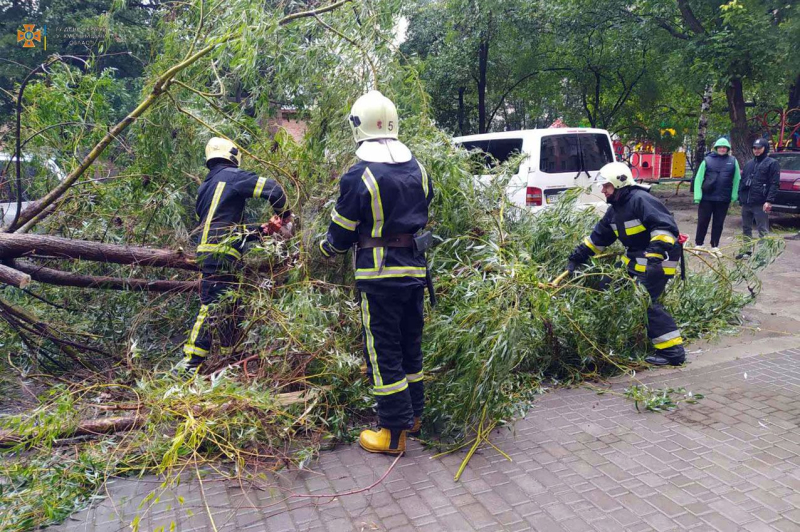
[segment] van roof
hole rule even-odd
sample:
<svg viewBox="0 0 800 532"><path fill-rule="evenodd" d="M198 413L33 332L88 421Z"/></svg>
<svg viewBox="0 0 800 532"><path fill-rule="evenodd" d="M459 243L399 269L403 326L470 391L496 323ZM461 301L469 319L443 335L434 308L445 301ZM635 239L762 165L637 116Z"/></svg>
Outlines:
<svg viewBox="0 0 800 532"><path fill-rule="evenodd" d="M453 142L460 142L480 140L502 139L515 138L524 138L534 139L543 136L556 134L573 133L598 133L608 135L608 131L603 129L591 128L544 128L540 129L533 129L510 131L498 132L455 137L454 136Z"/></svg>

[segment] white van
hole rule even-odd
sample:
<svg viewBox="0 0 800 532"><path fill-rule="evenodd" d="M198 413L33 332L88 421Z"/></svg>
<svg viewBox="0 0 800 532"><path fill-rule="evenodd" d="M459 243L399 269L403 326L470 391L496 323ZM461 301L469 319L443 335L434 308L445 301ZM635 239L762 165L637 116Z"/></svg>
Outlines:
<svg viewBox="0 0 800 532"><path fill-rule="evenodd" d="M522 153L526 155L508 186L508 196L514 205L538 210L557 201L558 196L568 189L578 187L588 190L577 199L579 204L596 207L599 212L604 212L608 206L596 178L600 167L615 160L610 134L605 130L589 128L552 128L501 132L457 137L452 141L470 151L479 150L491 155L497 161L504 162L515 154ZM487 157L487 164L491 164L491 159Z"/></svg>
<svg viewBox="0 0 800 532"><path fill-rule="evenodd" d="M23 154L22 159L22 189L23 195L21 205L22 212L30 205L31 201L38 199L40 195L49 190L66 177L64 173L53 158L41 158ZM0 152L0 227L8 225L12 222L16 214L17 207L16 194L17 189L15 167L16 158L10 154Z"/></svg>

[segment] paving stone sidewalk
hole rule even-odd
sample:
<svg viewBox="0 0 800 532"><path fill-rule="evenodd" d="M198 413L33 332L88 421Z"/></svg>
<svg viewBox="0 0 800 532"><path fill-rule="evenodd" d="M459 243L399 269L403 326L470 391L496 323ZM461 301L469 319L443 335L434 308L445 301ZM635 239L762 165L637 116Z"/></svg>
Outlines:
<svg viewBox="0 0 800 532"><path fill-rule="evenodd" d="M272 480L272 488L259 489L222 481L187 482L160 495L158 502L137 506L160 482L155 478L112 481L108 487L109 497L92 508L75 515L56 530L73 532L129 530L134 517L140 516L140 530L205 530L332 531L566 531L800 531L800 350L790 350L716 365L639 377L653 387L683 387L706 398L667 414L637 413L631 401L613 393L600 395L588 389L557 390L540 398L526 419L518 422L513 430L495 431L491 440L514 460L510 462L490 447L476 453L459 483L452 481L464 453L432 461L430 453L414 443L383 483L368 491L339 498L285 498L290 494L321 494L350 491L371 485L385 473L394 458L362 452L355 445L323 453L313 472L293 472ZM618 379L612 389L620 393L630 382Z"/></svg>

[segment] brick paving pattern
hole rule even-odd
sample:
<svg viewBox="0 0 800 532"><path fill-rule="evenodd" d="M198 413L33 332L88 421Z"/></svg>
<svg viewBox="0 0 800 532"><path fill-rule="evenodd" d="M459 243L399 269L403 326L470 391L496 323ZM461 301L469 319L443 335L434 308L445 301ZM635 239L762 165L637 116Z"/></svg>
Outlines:
<svg viewBox="0 0 800 532"><path fill-rule="evenodd" d="M631 401L613 393L599 395L588 389L557 390L540 398L529 415L511 430L495 431L491 440L513 458L511 463L489 447L475 454L459 483L452 481L464 453L431 461L432 454L415 443L384 482L368 492L332 499L285 499L289 493L318 494L349 491L370 485L383 475L394 458L362 452L354 445L323 453L313 472L291 472L272 479L272 487L255 488L222 481L186 482L138 508L144 497L160 483L156 478L111 481L108 498L54 529L67 532L128 530L135 515L141 516L140 530L200 531L216 530L289 531L523 531L721 531L800 531L800 350L792 350L654 376L639 375L647 385L683 387L706 398L667 414L637 413ZM629 381L617 380L612 390L621 392Z"/></svg>

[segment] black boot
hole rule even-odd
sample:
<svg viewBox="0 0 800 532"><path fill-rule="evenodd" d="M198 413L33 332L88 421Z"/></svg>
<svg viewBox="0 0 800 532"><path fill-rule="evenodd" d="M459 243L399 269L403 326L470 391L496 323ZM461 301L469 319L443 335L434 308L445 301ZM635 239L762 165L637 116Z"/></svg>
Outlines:
<svg viewBox="0 0 800 532"><path fill-rule="evenodd" d="M198 375L200 368L205 360L205 358L194 354L189 357L185 358L183 362L177 367L170 372L176 378L182 380L190 380Z"/></svg>
<svg viewBox="0 0 800 532"><path fill-rule="evenodd" d="M674 366L680 366L685 362L685 358L667 358L658 354L654 354L645 358L645 362L652 365L657 366L665 366L669 365Z"/></svg>

